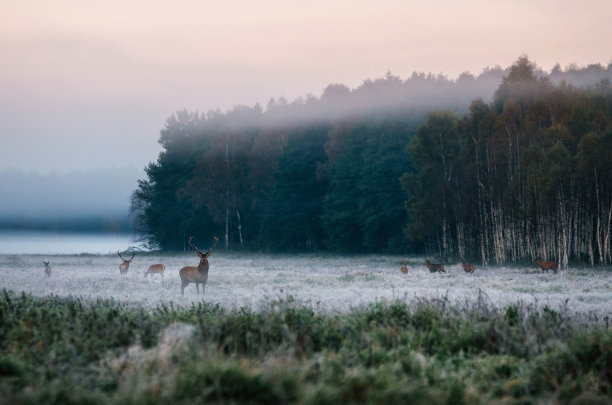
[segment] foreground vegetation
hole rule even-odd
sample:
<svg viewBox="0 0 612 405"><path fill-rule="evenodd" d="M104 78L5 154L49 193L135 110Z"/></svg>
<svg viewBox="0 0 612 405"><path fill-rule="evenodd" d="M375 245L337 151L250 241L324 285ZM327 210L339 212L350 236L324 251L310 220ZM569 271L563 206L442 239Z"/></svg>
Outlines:
<svg viewBox="0 0 612 405"><path fill-rule="evenodd" d="M537 307L520 303L497 310L482 298L457 309L444 300L435 301L378 303L343 314L325 314L295 303L291 298L271 303L265 311L255 312L245 309L234 311L204 303L186 309L163 305L152 311L127 307L115 301L90 301L53 296L37 298L4 290L0 295L0 403L191 403L195 401L265 403L489 403L493 402L516 403L548 402L605 403L612 400L612 338L607 319L577 319L563 308Z"/></svg>

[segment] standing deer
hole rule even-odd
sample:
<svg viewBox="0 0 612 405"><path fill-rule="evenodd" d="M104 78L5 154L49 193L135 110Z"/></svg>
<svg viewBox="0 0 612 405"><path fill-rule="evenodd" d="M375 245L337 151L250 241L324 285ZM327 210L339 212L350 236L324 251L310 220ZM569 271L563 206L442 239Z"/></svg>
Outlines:
<svg viewBox="0 0 612 405"><path fill-rule="evenodd" d="M209 267L208 258L212 253L218 242L218 238L214 236L214 244L212 248L204 254L192 243L193 236L191 236L189 240L190 245L200 259L198 266L185 266L178 272L181 279L181 294L184 295L184 288L191 282L195 283L197 292L199 295L199 284L202 284L203 295L205 292L205 288L208 277Z"/></svg>
<svg viewBox="0 0 612 405"><path fill-rule="evenodd" d="M45 262L43 261L44 266L45 264L45 273L47 277L50 277L51 275L51 267L49 265L49 261Z"/></svg>
<svg viewBox="0 0 612 405"><path fill-rule="evenodd" d="M401 265L401 271L403 274L407 274L408 272L407 260L404 260L403 263L404 263L402 267Z"/></svg>
<svg viewBox="0 0 612 405"><path fill-rule="evenodd" d="M431 263L427 258L425 262L425 263L427 267L431 273L439 272L443 272L445 273L444 265L442 264L435 264Z"/></svg>
<svg viewBox="0 0 612 405"><path fill-rule="evenodd" d="M554 273L557 274L558 264L557 262L543 262L536 258L535 263L535 264L543 270L541 271L545 271L548 273L549 270L553 270Z"/></svg>
<svg viewBox="0 0 612 405"><path fill-rule="evenodd" d="M119 256L123 261L120 265L119 268L120 270L120 274L123 275L127 273L129 268L129 266L135 255L135 253L134 252L130 252L132 253L132 257L128 260L127 260L122 257L120 252L118 251L117 253Z"/></svg>
<svg viewBox="0 0 612 405"><path fill-rule="evenodd" d="M471 273L473 274L475 269L474 265L466 263L462 261L462 266L465 272L467 273Z"/></svg>
<svg viewBox="0 0 612 405"><path fill-rule="evenodd" d="M152 275L152 278L154 274L159 274L163 277L165 269L166 268L164 264L153 264L144 272L145 279L149 273L150 274Z"/></svg>

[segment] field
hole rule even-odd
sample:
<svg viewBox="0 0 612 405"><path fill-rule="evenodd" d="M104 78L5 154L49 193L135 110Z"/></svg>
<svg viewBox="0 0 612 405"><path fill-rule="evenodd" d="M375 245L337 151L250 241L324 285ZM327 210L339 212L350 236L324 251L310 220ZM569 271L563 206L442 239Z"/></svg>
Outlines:
<svg viewBox="0 0 612 405"><path fill-rule="evenodd" d="M117 256L0 256L0 403L216 403L429 403L612 403L612 333L608 327L612 308L612 272L607 268L573 268L543 275L535 266L499 267L477 267L475 274L467 274L457 265L446 265L447 274L430 274L422 263L424 258L411 258L409 274L400 274L401 258L385 256L323 256L213 255L206 294L198 296L192 284L181 297L178 269L197 263L194 255L165 256L137 255L127 275L120 276ZM166 276L143 277L147 265L159 262L167 265ZM52 277L45 277L42 261L51 260Z"/></svg>
<svg viewBox="0 0 612 405"><path fill-rule="evenodd" d="M42 296L50 294L88 298L111 298L124 303L153 308L162 303L173 303L180 306L189 306L202 300L232 309L243 307L254 309L267 307L270 301L292 296L295 301L325 312L345 312L355 307L374 302L400 300L406 302L423 299L444 298L455 304L473 300L484 294L493 306L500 307L519 302L554 308L564 308L572 312L604 318L612 316L612 271L608 268L569 268L556 274L543 272L534 265L515 267L487 267L477 266L474 274L465 274L459 264L446 266L446 273L429 273L422 258L408 260L409 274L400 274L402 258L386 256L326 256L213 255L210 260L210 273L205 295L197 295L194 284L187 286L184 297L180 293L179 269L186 265L197 265L197 257L193 254L174 256L138 255L131 264L127 275L121 276L118 267L121 261L117 256L52 256L0 255L0 288ZM144 277L144 271L153 263L165 263L166 269L164 277L157 275ZM44 275L43 260L51 262L52 276L48 280Z"/></svg>

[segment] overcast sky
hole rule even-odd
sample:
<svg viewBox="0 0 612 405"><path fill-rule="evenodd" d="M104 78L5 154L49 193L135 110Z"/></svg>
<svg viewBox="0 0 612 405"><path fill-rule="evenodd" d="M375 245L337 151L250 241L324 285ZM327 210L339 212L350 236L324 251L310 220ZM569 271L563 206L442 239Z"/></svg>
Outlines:
<svg viewBox="0 0 612 405"><path fill-rule="evenodd" d="M310 93L318 96L329 83L343 83L354 89L366 78L377 78L389 71L405 79L414 71L443 73L452 78L467 70L477 75L486 66L508 67L523 53L547 71L556 63L585 65L592 63L608 64L612 59L612 0L429 0L417 1L383 0L264 0L253 1L153 0L3 0L0 5L0 168L64 172L78 170L131 166L139 170L157 157L159 131L170 114L182 108L204 111L215 108L226 109L237 104L266 104L270 98L283 96L290 100Z"/></svg>

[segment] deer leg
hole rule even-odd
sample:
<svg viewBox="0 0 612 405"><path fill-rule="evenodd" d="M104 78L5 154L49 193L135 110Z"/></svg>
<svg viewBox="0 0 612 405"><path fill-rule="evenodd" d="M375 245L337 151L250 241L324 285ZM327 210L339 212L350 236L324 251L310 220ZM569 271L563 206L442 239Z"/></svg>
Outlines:
<svg viewBox="0 0 612 405"><path fill-rule="evenodd" d="M184 295L184 288L190 283L188 282L183 281L181 285L181 294Z"/></svg>
<svg viewBox="0 0 612 405"><path fill-rule="evenodd" d="M197 281L195 284L196 286L197 293L199 296L199 284Z"/></svg>

